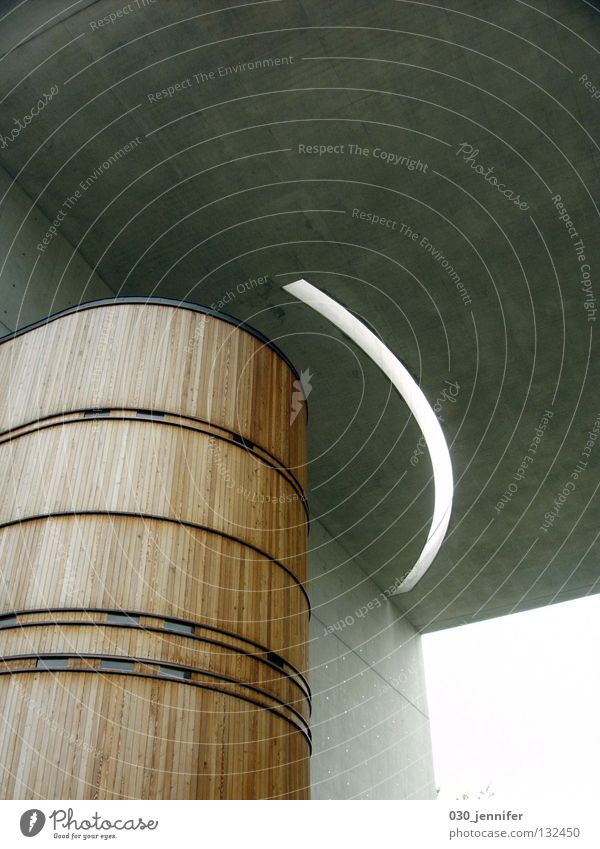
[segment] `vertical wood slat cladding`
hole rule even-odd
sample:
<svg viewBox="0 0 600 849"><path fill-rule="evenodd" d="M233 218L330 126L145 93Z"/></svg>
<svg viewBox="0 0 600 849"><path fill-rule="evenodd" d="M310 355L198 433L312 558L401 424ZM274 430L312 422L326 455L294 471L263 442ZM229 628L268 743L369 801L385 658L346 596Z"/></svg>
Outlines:
<svg viewBox="0 0 600 849"><path fill-rule="evenodd" d="M290 423L290 404L297 377L278 353L247 331L203 313L148 303L105 306L72 313L0 344L0 433L52 414L92 408L122 408L156 410L197 418L228 429L269 451L294 473L306 490L306 417L303 412Z"/></svg>
<svg viewBox="0 0 600 849"><path fill-rule="evenodd" d="M114 659L133 658L184 667L214 676L213 685L222 689L230 689L229 679L246 688L248 697L256 697L252 690L268 695L285 705L291 705L307 722L309 718L309 704L304 691L289 674L283 675L258 655L240 651L233 647L225 646L214 640L210 642L183 634L131 627L121 628L101 622L91 622L87 624L53 624L53 617L46 614L34 626L7 628L2 635L3 654L6 658L24 655L58 655L66 651L76 659L85 656L109 656Z"/></svg>
<svg viewBox="0 0 600 849"><path fill-rule="evenodd" d="M296 775L306 761L306 741L279 716L227 695L157 678L71 672L4 675L0 692L0 708L11 730L0 737L0 760L4 776L3 788L6 798L54 798L57 785L62 791L61 798L86 799L303 798L307 792ZM13 744L16 739L31 742L32 749Z"/></svg>
<svg viewBox="0 0 600 849"><path fill-rule="evenodd" d="M305 488L306 416L301 412L290 425L290 403L298 378L278 352L244 329L210 315L165 304L112 303L65 315L0 344L0 432L15 431L14 438L0 443L0 617L16 614L16 621L0 618L0 715L0 795L4 798L308 798L309 694L304 680L309 607L305 589L307 517L297 485L276 466L288 467ZM155 410L192 418L241 436L249 448L176 423L118 417L34 424L38 419L92 409ZM69 671L36 669L36 658L65 658ZM131 624L111 624L109 611L131 613ZM103 659L129 661L127 671L109 671ZM253 443L277 461L272 466L251 449ZM191 633L169 632L175 619Z"/></svg>
<svg viewBox="0 0 600 849"><path fill-rule="evenodd" d="M238 634L241 638L266 646L286 658L303 673L307 670L306 643L303 637L308 614L307 598L291 574L275 566L269 558L238 542L213 533L169 522L118 516L67 516L25 522L0 529L0 612L63 608L133 610L168 618L187 620Z"/></svg>
<svg viewBox="0 0 600 849"><path fill-rule="evenodd" d="M165 517L211 528L257 548L285 564L303 581L306 576L303 537L306 533L306 516L301 498L287 479L240 446L172 425L147 421L120 420L116 418L80 421L28 433L2 446L0 454L0 479L6 482L0 493L0 524L34 516L70 512L104 511Z"/></svg>

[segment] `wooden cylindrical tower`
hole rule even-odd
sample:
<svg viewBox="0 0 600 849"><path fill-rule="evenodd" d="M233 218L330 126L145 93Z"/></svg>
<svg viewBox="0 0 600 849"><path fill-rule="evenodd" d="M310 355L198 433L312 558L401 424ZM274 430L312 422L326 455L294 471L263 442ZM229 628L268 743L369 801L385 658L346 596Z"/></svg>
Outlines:
<svg viewBox="0 0 600 849"><path fill-rule="evenodd" d="M309 605L306 589L306 414L299 377L281 352L254 330L210 310L176 302L132 298L84 304L3 339L0 344L0 756L1 798L115 799L308 798L310 692L306 678Z"/></svg>

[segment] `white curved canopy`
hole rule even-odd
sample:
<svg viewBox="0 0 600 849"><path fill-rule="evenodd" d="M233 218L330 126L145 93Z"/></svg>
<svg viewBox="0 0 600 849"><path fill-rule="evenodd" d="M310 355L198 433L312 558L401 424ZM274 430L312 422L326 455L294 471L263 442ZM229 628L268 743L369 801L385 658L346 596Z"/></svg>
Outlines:
<svg viewBox="0 0 600 849"><path fill-rule="evenodd" d="M434 512L426 543L417 561L393 594L409 592L423 576L436 556L442 544L450 519L453 495L453 475L449 451L439 421L423 393L408 371L383 342L362 322L338 302L305 280L301 279L282 287L287 291L328 319L359 346L387 376L407 404L422 431L432 462L435 492Z"/></svg>

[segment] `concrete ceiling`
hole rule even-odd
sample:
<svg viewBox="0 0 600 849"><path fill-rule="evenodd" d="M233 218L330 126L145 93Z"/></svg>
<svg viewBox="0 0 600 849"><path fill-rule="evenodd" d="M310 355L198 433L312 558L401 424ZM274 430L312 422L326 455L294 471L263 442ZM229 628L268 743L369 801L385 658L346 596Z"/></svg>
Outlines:
<svg viewBox="0 0 600 849"><path fill-rule="evenodd" d="M453 516L444 548L417 589L393 600L418 629L430 630L580 596L598 588L598 445L585 449L600 412L598 353L593 308L598 282L585 294L582 275L600 268L597 205L600 101L585 81L600 87L598 15L593 3L564 0L533 2L314 0L247 3L131 0L127 12L101 26L98 21L126 3L48 1L1 4L2 134L55 84L59 91L19 137L0 150L0 163L51 221L79 188L80 193L60 224L60 231L117 295L158 295L212 305L250 322L277 342L300 369L313 373L310 399L311 512L383 591L412 566L426 537L433 501L430 461L417 453L420 433L385 379L341 333L281 291L282 285L302 275L360 315L417 377L432 405L437 399L457 481ZM583 243L583 263L552 198L559 193ZM488 181L494 175L522 201L523 209ZM135 138L132 149L107 168L101 164ZM546 410L553 412L538 444L533 440ZM354 210L381 216L389 226L374 223ZM543 530L545 514L555 509L556 520ZM321 155L305 148L310 146L332 146ZM179 85L171 96L155 93ZM78 184L97 174L84 191Z"/></svg>

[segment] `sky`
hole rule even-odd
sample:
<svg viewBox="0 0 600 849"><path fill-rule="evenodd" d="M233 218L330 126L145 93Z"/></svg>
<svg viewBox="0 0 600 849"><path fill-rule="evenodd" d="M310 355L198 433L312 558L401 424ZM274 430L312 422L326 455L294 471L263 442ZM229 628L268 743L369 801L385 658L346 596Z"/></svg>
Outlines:
<svg viewBox="0 0 600 849"><path fill-rule="evenodd" d="M576 600L425 635L423 643L436 782L441 800L453 800L465 793L473 800L489 786L493 802L521 800L542 801L567 794L571 799L598 798L600 790L600 595Z"/></svg>

